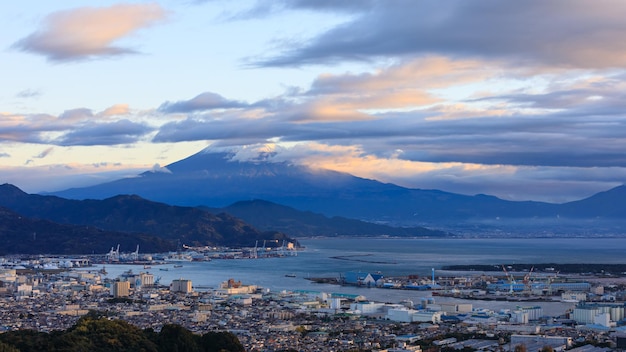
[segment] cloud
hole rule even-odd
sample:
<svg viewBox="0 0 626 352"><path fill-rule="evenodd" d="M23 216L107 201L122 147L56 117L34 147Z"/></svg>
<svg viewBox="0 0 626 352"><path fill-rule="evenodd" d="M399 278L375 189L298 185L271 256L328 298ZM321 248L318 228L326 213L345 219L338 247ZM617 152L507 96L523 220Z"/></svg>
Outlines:
<svg viewBox="0 0 626 352"><path fill-rule="evenodd" d="M626 22L622 21L626 13L626 3L618 0L606 0L595 2L593 8L584 0L531 1L517 2L490 0L465 1L457 0L443 2L435 0L416 1L408 0L378 0L369 11L361 11L352 19L313 38L307 38L276 56L258 60L258 66L292 66L329 64L346 61L367 61L379 58L411 57L436 54L459 58L502 59L527 64L569 67L596 68L623 67L626 57L626 43L622 39L626 34Z"/></svg>
<svg viewBox="0 0 626 352"><path fill-rule="evenodd" d="M109 123L87 123L70 131L59 138L50 142L55 144L64 146L81 145L85 146L94 145L112 145L132 143L137 141L141 137L152 131L152 128L144 124L136 123L126 119L121 120Z"/></svg>
<svg viewBox="0 0 626 352"><path fill-rule="evenodd" d="M310 90L303 93L301 98L308 99L294 114L302 116L299 120L321 120L330 121L365 120L373 118L364 113L367 110L419 109L443 101L434 90L487 80L500 71L489 63L469 60L452 60L442 57L426 57L419 59L402 62L371 73L334 75L326 74L320 75L312 84Z"/></svg>
<svg viewBox="0 0 626 352"><path fill-rule="evenodd" d="M144 122L134 122L128 119L116 119L116 117L129 113L128 105L122 104L117 104L98 114L93 114L92 110L85 108L69 109L56 116L45 114L33 114L25 115L0 113L0 141L7 141L65 146L72 145L110 145L134 143L155 129Z"/></svg>
<svg viewBox="0 0 626 352"><path fill-rule="evenodd" d="M375 4L375 0L345 1L323 0L309 1L311 0L288 0L286 1L257 1L251 8L228 17L235 20L242 20L265 17L287 10L304 10L330 12L343 12L351 14L369 10Z"/></svg>
<svg viewBox="0 0 626 352"><path fill-rule="evenodd" d="M320 75L308 90L290 91L280 97L250 104L248 109L242 108L221 115L197 113L184 119L163 124L153 138L153 142L214 141L220 145L231 145L277 141L287 143L314 141L325 144L361 146L366 153L381 157L395 150L403 150L402 158L409 161L497 165L572 167L626 167L626 123L623 81L617 77L606 76L571 80L542 85L535 84L543 75L526 77L521 86L518 81L511 90L503 89L509 79L507 73L520 74L514 67L498 63L430 57L390 66L373 72L360 74ZM459 91L456 97L439 97L442 89ZM255 120L242 116L255 109Z"/></svg>
<svg viewBox="0 0 626 352"><path fill-rule="evenodd" d="M308 0L288 0L283 2L283 4L286 8L293 9L303 9L320 11L343 12L351 13L364 11L368 11L375 5L376 1L372 0L362 0L357 2L349 1L321 0L312 1ZM275 3L280 3L280 1L276 1Z"/></svg>
<svg viewBox="0 0 626 352"><path fill-rule="evenodd" d="M173 172L166 167L159 166L161 165L157 163L153 165L153 167L148 171L155 173L166 173L170 174Z"/></svg>
<svg viewBox="0 0 626 352"><path fill-rule="evenodd" d="M484 194L495 194L502 198L512 200L536 200L559 203L581 199L620 185L626 176L626 167L617 168L551 167L496 165L487 165L453 162L447 163L414 161L402 159L403 151L396 151L386 156L380 156L369 153L362 147L351 145L334 145L315 142L303 142L287 146L272 144L260 144L226 148L211 146L207 150L222 152L226 151L235 155L232 160L253 160L261 155L268 156L269 162L293 162L317 169L324 169L347 173L365 178L388 182L410 188L429 189L439 189L467 195Z"/></svg>
<svg viewBox="0 0 626 352"><path fill-rule="evenodd" d="M129 105L127 104L116 104L106 109L97 115L104 117L127 115L130 113Z"/></svg>
<svg viewBox="0 0 626 352"><path fill-rule="evenodd" d="M54 149L53 147L48 147L50 148L47 148L37 155L35 156L33 156L33 158L42 159L49 155Z"/></svg>
<svg viewBox="0 0 626 352"><path fill-rule="evenodd" d="M116 165L110 164L106 165L58 164L38 166L28 165L33 162L31 160L21 167L12 167L0 166L0 173L2 176L2 182L13 184L19 187L24 191L28 193L49 192L66 189L73 187L85 187L115 180L126 177L133 177L146 170L146 166L142 167L134 165L120 164Z"/></svg>
<svg viewBox="0 0 626 352"><path fill-rule="evenodd" d="M300 123L320 121L325 122L335 122L369 120L376 118L366 110L413 109L420 108L442 101L432 90L451 86L483 81L500 72L491 65L475 61L456 61L441 57L429 57L400 63L371 73L354 74L348 73L340 75L323 74L316 78L309 90L289 90L285 95L252 103L248 103L225 98L214 93L207 92L185 101L163 103L158 110L164 113L197 113L185 121L169 123L162 130L158 140L174 140L181 139L165 132L176 126L194 135L193 139L213 139L205 137L214 134L203 129L199 124L208 123L227 125L234 125L245 130L242 125L230 119L244 121L243 116L257 119L257 125L262 125L290 121ZM264 127L256 126L254 133L262 133ZM202 115L201 112L211 111L211 115ZM227 113L223 111L231 109L237 112Z"/></svg>
<svg viewBox="0 0 626 352"><path fill-rule="evenodd" d="M60 114L58 118L65 121L69 122L73 122L80 121L93 117L93 114L91 110L86 108L76 108L78 109L73 109L64 111L62 114Z"/></svg>
<svg viewBox="0 0 626 352"><path fill-rule="evenodd" d="M322 74L315 79L306 95L316 95L340 93L344 95L354 91L357 95L368 93L372 95L380 93L396 93L405 91L422 94L429 89L442 88L484 80L500 73L503 70L494 63L476 60L455 60L441 56L427 56L421 58L406 60L374 71L357 74L350 73L340 74Z"/></svg>
<svg viewBox="0 0 626 352"><path fill-rule="evenodd" d="M115 42L134 33L140 29L153 25L166 17L166 11L157 4L120 4L102 8L86 7L54 13L48 16L40 29L15 43L14 47L23 51L44 55L51 61L60 62L100 58L135 53L135 50L131 48L115 46Z"/></svg>
<svg viewBox="0 0 626 352"><path fill-rule="evenodd" d="M44 139L42 136L42 131L58 131L62 129L56 121L55 116L44 114L39 114L25 115L6 113L0 113L0 142L7 141L29 143L45 143Z"/></svg>
<svg viewBox="0 0 626 352"><path fill-rule="evenodd" d="M210 92L205 92L189 100L174 102L166 102L161 105L158 110L165 113L187 113L197 111L221 109L243 108L248 106L248 104L242 102L226 99L218 94Z"/></svg>
<svg viewBox="0 0 626 352"><path fill-rule="evenodd" d="M626 96L624 92L626 84L622 77L609 75L601 77L585 77L571 81L566 84L554 84L545 90L530 92L515 92L476 99L478 101L501 100L526 108L557 113L559 112L570 115L574 114L587 116L590 123L596 116L607 115L622 115L626 107Z"/></svg>
<svg viewBox="0 0 626 352"><path fill-rule="evenodd" d="M16 97L21 98L37 98L41 96L42 94L40 90L32 89L28 89L21 91L16 94Z"/></svg>

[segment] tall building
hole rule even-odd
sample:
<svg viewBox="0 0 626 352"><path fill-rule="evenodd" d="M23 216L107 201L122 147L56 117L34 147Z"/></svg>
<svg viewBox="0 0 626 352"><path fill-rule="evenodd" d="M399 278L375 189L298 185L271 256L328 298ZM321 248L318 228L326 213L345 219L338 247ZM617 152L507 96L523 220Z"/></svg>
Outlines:
<svg viewBox="0 0 626 352"><path fill-rule="evenodd" d="M180 278L182 279L173 280L170 286L170 290L171 292L175 292L188 293L193 292L191 280L184 279Z"/></svg>
<svg viewBox="0 0 626 352"><path fill-rule="evenodd" d="M126 281L115 281L111 287L111 293L115 298L122 297L128 297L130 294L130 282Z"/></svg>

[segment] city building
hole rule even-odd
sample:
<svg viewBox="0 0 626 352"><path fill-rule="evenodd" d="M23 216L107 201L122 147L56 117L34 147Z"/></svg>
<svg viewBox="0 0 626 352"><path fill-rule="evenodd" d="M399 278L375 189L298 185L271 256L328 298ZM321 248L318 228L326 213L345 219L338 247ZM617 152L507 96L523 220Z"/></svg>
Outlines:
<svg viewBox="0 0 626 352"><path fill-rule="evenodd" d="M192 284L191 280L183 279L179 279L173 280L170 286L170 291L172 292L189 293L193 292Z"/></svg>
<svg viewBox="0 0 626 352"><path fill-rule="evenodd" d="M574 309L571 315L571 318L580 324L595 324L603 326L609 326L616 322L624 319L625 315L625 309L626 305L623 303L579 303ZM607 323L607 316L609 320ZM608 323L610 325L604 325Z"/></svg>
<svg viewBox="0 0 626 352"><path fill-rule="evenodd" d="M126 281L117 281L112 284L111 289L111 293L115 298L128 297L130 294L130 282Z"/></svg>

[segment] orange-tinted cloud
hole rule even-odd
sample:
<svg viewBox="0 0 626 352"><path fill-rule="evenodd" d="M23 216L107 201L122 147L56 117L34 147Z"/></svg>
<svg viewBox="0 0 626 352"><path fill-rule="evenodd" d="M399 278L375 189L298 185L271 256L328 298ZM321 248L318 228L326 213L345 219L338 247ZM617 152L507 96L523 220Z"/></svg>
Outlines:
<svg viewBox="0 0 626 352"><path fill-rule="evenodd" d="M116 104L106 109L97 115L99 115L105 117L113 116L126 115L130 113L129 105L127 104Z"/></svg>
<svg viewBox="0 0 626 352"><path fill-rule="evenodd" d="M116 41L129 35L142 28L152 25L166 17L166 11L157 4L120 4L102 8L86 7L54 13L48 16L42 28L15 43L15 47L27 52L31 52L43 55L52 61L71 61L133 53L134 49L113 45Z"/></svg>
<svg viewBox="0 0 626 352"><path fill-rule="evenodd" d="M492 67L484 62L469 60L453 60L443 57L432 56L400 63L372 73L354 74L322 74L314 82L310 90L302 96L308 101L297 108L301 111L299 120L312 121L345 121L374 119L372 115L366 114L367 109L381 111L399 109L403 110L420 109L443 101L433 90L482 81L498 73Z"/></svg>

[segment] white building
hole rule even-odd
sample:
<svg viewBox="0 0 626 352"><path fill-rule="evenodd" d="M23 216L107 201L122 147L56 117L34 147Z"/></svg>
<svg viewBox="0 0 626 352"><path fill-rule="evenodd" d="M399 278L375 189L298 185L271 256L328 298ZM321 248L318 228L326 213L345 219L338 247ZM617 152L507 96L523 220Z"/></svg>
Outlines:
<svg viewBox="0 0 626 352"><path fill-rule="evenodd" d="M447 303L439 303L440 310L446 313L455 315L456 314L464 313L468 313L472 312L473 308L473 304L463 303L464 304L456 303L451 303L445 302ZM433 309L433 306L429 306L429 308Z"/></svg>
<svg viewBox="0 0 626 352"><path fill-rule="evenodd" d="M611 313L606 312L604 313L599 313L594 316L594 324L606 327L610 327L616 323L611 323L610 314Z"/></svg>
<svg viewBox="0 0 626 352"><path fill-rule="evenodd" d="M383 312L383 309L385 305L385 303L375 302L355 302L357 303L352 303L350 306L350 310L357 312L359 312L362 314L370 314L379 313Z"/></svg>
<svg viewBox="0 0 626 352"><path fill-rule="evenodd" d="M516 309L517 310L528 313L528 320L531 321L539 320L544 314L543 313L543 308L539 306L535 306L525 307L518 306Z"/></svg>
<svg viewBox="0 0 626 352"><path fill-rule="evenodd" d="M601 303L599 304L580 304L575 307L571 315L571 318L580 324L594 324L596 320L596 316L603 313L608 313L610 321L615 322L624 319L625 309L624 304L616 303ZM602 321L605 318L598 318Z"/></svg>
<svg viewBox="0 0 626 352"><path fill-rule="evenodd" d="M220 288L216 291L228 295L247 294L251 294L257 291L257 286L253 285L244 285L239 281L234 281L234 279L229 279L229 280L220 284Z"/></svg>
<svg viewBox="0 0 626 352"><path fill-rule="evenodd" d="M341 299L339 298L330 298L329 301L329 305L330 309L332 309L336 310L341 309Z"/></svg>
<svg viewBox="0 0 626 352"><path fill-rule="evenodd" d="M573 302L586 301L587 299L587 293L583 292L565 292L561 294L561 301L568 302Z"/></svg>
<svg viewBox="0 0 626 352"><path fill-rule="evenodd" d="M401 322L424 322L441 323L441 312L430 311L426 310L422 311L404 308L393 308L388 310L386 318L389 320Z"/></svg>
<svg viewBox="0 0 626 352"><path fill-rule="evenodd" d="M415 311L417 310L402 308L397 308L393 309L389 309L387 313L387 319L393 321L404 322L408 322L406 323L412 322L412 314L418 311Z"/></svg>
<svg viewBox="0 0 626 352"><path fill-rule="evenodd" d="M511 313L511 317L510 321L513 323L524 324L528 324L529 320L529 312L520 310L516 310Z"/></svg>

